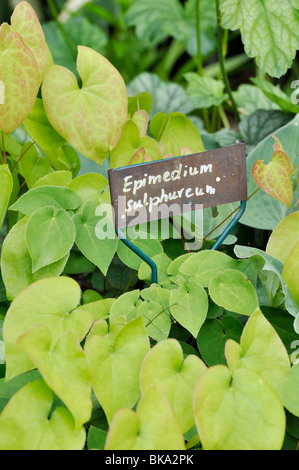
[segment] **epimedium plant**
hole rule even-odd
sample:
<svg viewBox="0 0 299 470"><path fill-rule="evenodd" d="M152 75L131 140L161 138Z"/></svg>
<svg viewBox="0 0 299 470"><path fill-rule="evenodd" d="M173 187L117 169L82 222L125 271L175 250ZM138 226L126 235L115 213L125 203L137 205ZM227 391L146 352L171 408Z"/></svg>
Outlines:
<svg viewBox="0 0 299 470"><path fill-rule="evenodd" d="M38 19L29 4L23 1L15 8L10 25L4 23L0 29L0 80L4 83L5 101L0 119L2 160L1 167L0 221L5 234L1 252L1 319L4 347L1 392L0 449L154 449L276 449L297 445L299 412L297 394L299 371L292 345L298 338L298 283L294 281L298 259L296 155L298 117L292 119L276 133L273 158L273 137L267 136L247 157L254 169L250 184L261 188L249 203L262 196L274 205L270 228L274 230L265 251L237 244L231 254L209 250L209 244L223 229L222 223L231 218L235 205L217 208L218 214L213 217L212 210L204 210L205 245L194 253L184 251L181 240L171 241L160 231L157 238L135 241L158 265L158 284L151 284L150 268L116 239L110 212L109 186L104 173L80 173L80 154L102 166L108 162L111 168L203 151L206 141L192 120L180 111L150 113L154 103L149 93L144 91L128 98L125 82L114 66L103 56L89 47L78 45L77 68L80 83L70 70L54 63ZM293 44L284 63L263 49L254 50L243 26L243 2L237 9L237 21L233 23L230 13L233 6L224 1L219 4L224 26L241 29L248 55L256 55L261 66L275 76L284 73L291 63L296 41L292 26L295 22L295 10L289 2L278 7L267 1L267 14L288 19L289 28L285 39ZM126 288L114 296L87 289L71 275L99 270L105 277L115 259L132 270ZM132 3L127 19L134 24L134 9L148 6L146 1ZM263 20L256 4L252 1L250 18ZM259 161L261 157L273 160L268 166ZM283 184L273 185L273 174L275 179L283 178ZM100 218L101 208L105 208L109 217ZM226 133L218 138L232 139L235 135ZM276 224L277 206L280 212L280 224ZM249 206L249 218L254 219L254 210ZM176 216L174 225L180 228L180 218ZM190 87L196 78L188 76Z"/></svg>

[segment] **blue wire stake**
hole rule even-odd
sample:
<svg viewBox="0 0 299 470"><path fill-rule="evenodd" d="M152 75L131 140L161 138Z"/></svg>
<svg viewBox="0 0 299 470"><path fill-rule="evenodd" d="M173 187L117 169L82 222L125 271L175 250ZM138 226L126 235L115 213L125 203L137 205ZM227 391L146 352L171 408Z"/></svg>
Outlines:
<svg viewBox="0 0 299 470"><path fill-rule="evenodd" d="M133 243L128 239L125 236L120 229L116 229L116 233L119 239L130 249L138 256L150 266L152 273L152 283L158 283L158 273L157 266L154 261L150 258L140 249Z"/></svg>
<svg viewBox="0 0 299 470"><path fill-rule="evenodd" d="M229 234L233 228L239 220L243 214L246 208L246 200L242 200L241 203L239 210L235 216L223 232L216 242L211 248L211 250L217 250L222 243Z"/></svg>

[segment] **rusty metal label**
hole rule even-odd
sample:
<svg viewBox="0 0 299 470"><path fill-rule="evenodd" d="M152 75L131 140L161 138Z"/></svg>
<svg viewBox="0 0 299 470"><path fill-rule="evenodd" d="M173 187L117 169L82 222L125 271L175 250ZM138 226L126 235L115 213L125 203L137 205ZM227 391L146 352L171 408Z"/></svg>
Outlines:
<svg viewBox="0 0 299 470"><path fill-rule="evenodd" d="M114 221L116 229L156 220L167 216L165 208L171 211L171 215L176 215L202 207L210 207L232 202L245 200L247 196L246 157L246 142L238 142L236 145L195 154L171 158L113 169L108 171L110 186L111 200L114 211Z"/></svg>

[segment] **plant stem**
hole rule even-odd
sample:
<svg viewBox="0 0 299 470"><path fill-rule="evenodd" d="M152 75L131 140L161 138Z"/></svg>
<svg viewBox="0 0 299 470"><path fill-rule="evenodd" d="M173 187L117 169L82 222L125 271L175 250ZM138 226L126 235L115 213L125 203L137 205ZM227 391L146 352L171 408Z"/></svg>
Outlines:
<svg viewBox="0 0 299 470"><path fill-rule="evenodd" d="M233 211L222 221L206 235L203 239L203 241L207 239L212 233L222 225L238 210L239 210L239 207L238 207ZM261 188L259 187L245 200L247 201L251 199Z"/></svg>
<svg viewBox="0 0 299 470"><path fill-rule="evenodd" d="M196 0L196 28L197 50L197 67L198 73L201 77L202 76L204 75L203 64L203 60L201 50L201 35L200 14L200 0ZM204 108L202 111L203 118L208 132L212 131L211 130L211 127L208 112L208 110Z"/></svg>
<svg viewBox="0 0 299 470"><path fill-rule="evenodd" d="M6 157L5 146L4 137L4 133L2 130L2 149L3 163L6 164Z"/></svg>
<svg viewBox="0 0 299 470"><path fill-rule="evenodd" d="M197 64L198 72L200 76L203 76L203 63L201 51L201 37L200 18L200 0L196 0L196 29L197 49Z"/></svg>
<svg viewBox="0 0 299 470"><path fill-rule="evenodd" d="M35 141L33 141L23 152L18 159L14 165L11 171L11 173L13 172L23 157L30 148L35 145Z"/></svg>
<svg viewBox="0 0 299 470"><path fill-rule="evenodd" d="M226 88L228 94L231 101L234 112L239 123L240 121L240 115L233 96L227 73L225 67L225 63L223 47L223 31L221 21L220 0L216 0L217 20L218 43L218 51L219 61L222 73L222 75Z"/></svg>
<svg viewBox="0 0 299 470"><path fill-rule="evenodd" d="M228 119L226 115L222 105L220 105L218 109L219 113L219 115L225 128L230 129L230 124Z"/></svg>
<svg viewBox="0 0 299 470"><path fill-rule="evenodd" d="M54 0L47 0L48 5L52 15L65 40L66 43L75 59L76 59L77 55L76 49L74 47L67 33L66 32L64 27L60 21L58 15L58 11L56 6Z"/></svg>

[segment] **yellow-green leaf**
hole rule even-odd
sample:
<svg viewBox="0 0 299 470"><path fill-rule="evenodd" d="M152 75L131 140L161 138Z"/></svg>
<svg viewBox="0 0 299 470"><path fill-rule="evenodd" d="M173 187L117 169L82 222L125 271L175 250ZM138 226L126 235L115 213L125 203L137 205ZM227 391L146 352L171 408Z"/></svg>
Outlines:
<svg viewBox="0 0 299 470"><path fill-rule="evenodd" d="M55 65L47 71L42 88L42 92L46 113L53 127L72 145L85 156L101 164L118 141L123 127L127 119L127 96L124 80L112 64L102 55L87 47L78 46L77 70L82 80L81 89L74 74L64 67Z"/></svg>

